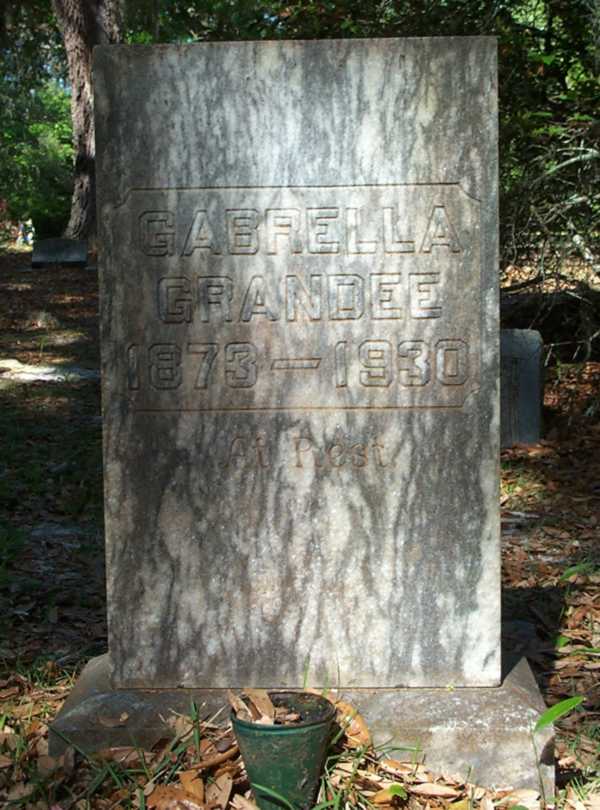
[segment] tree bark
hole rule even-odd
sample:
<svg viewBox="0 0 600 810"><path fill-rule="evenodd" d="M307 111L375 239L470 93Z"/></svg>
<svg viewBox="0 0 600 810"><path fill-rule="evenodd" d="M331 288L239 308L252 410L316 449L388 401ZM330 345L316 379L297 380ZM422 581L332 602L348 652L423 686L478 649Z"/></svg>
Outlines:
<svg viewBox="0 0 600 810"><path fill-rule="evenodd" d="M89 248L94 250L96 237L95 174L95 149L92 78L92 52L95 45L115 43L120 40L121 28L120 0L52 0L54 12L63 37L67 57L72 96L71 107L75 155L74 164L74 186L70 217L65 233L68 238L87 239Z"/></svg>

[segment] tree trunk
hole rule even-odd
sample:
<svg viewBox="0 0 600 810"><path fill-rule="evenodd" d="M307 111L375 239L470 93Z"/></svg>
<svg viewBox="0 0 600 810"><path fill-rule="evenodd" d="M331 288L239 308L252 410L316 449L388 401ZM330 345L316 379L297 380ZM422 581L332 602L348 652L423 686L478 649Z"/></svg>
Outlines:
<svg viewBox="0 0 600 810"><path fill-rule="evenodd" d="M72 96L71 107L75 155L74 168L74 186L70 218L65 233L65 237L88 240L89 249L95 249L96 227L95 184L95 150L92 79L92 50L95 45L119 42L121 30L120 0L52 0L54 10L64 41L67 57Z"/></svg>

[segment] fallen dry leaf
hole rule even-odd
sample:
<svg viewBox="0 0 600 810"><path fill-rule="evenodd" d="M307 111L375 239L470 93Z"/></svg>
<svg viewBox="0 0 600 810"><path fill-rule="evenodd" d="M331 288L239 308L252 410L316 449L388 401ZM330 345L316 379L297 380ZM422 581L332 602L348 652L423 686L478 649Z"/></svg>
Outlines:
<svg viewBox="0 0 600 810"><path fill-rule="evenodd" d="M38 719L34 719L28 726L26 729L26 734L29 738L29 736L38 735L46 733L48 729L47 725ZM43 700L44 696L41 696Z"/></svg>
<svg viewBox="0 0 600 810"><path fill-rule="evenodd" d="M154 780L151 779L151 780L147 782L143 789L143 793L144 797L148 797L152 794L156 787Z"/></svg>
<svg viewBox="0 0 600 810"><path fill-rule="evenodd" d="M409 785L407 786L409 791L417 795L436 797L448 797L448 798L460 796L460 792L451 787L438 783L419 783L421 784Z"/></svg>
<svg viewBox="0 0 600 810"><path fill-rule="evenodd" d="M301 720L301 716L297 713L288 711L289 710L282 706L283 707L275 707L275 722L282 724L292 724L297 722Z"/></svg>
<svg viewBox="0 0 600 810"><path fill-rule="evenodd" d="M377 773L368 771L364 771L361 773L365 774L365 777L369 782L382 787L383 788L389 787L390 785L394 784L394 780L387 779Z"/></svg>
<svg viewBox="0 0 600 810"><path fill-rule="evenodd" d="M505 807L510 807L516 805L522 806L530 810L539 810L540 806L540 794L537 790L523 788L525 789L517 789L512 791L501 800L498 804L498 806Z"/></svg>
<svg viewBox="0 0 600 810"><path fill-rule="evenodd" d="M408 775L420 782L430 782L432 778L431 773L420 764L413 762L405 762L389 758L380 761L379 765L385 772L395 775L404 776Z"/></svg>
<svg viewBox="0 0 600 810"><path fill-rule="evenodd" d="M110 794L110 801L114 807L119 806L121 801L126 798L130 795L130 791L126 788L119 788Z"/></svg>
<svg viewBox="0 0 600 810"><path fill-rule="evenodd" d="M464 784L464 780L462 779L456 774L448 773L442 771L440 781L448 785L458 787L456 786L461 786Z"/></svg>
<svg viewBox="0 0 600 810"><path fill-rule="evenodd" d="M16 734L0 734L0 744L6 747L10 751L15 751L19 747L19 743L20 737Z"/></svg>
<svg viewBox="0 0 600 810"><path fill-rule="evenodd" d="M552 537L563 540L570 540L570 533L564 530L549 526L544 526L543 530L545 534L549 535Z"/></svg>
<svg viewBox="0 0 600 810"><path fill-rule="evenodd" d="M184 790L196 798L200 803L204 803L205 792L203 779L199 774L197 768L185 771L179 772L178 776Z"/></svg>
<svg viewBox="0 0 600 810"><path fill-rule="evenodd" d="M167 724L174 732L177 739L182 739L190 735L194 729L194 725L190 717L172 712L173 713L165 719Z"/></svg>
<svg viewBox="0 0 600 810"><path fill-rule="evenodd" d="M234 779L240 775L240 770L242 766L240 761L236 762L229 762L215 769L213 773L213 778L217 779L216 778L222 775L227 773L231 774Z"/></svg>
<svg viewBox="0 0 600 810"><path fill-rule="evenodd" d="M568 798L565 804L565 808L571 808L571 810L586 810L585 806L581 800L575 796Z"/></svg>
<svg viewBox="0 0 600 810"><path fill-rule="evenodd" d="M221 808L225 809L229 800L233 784L232 777L228 774L223 774L216 778L214 782L208 785L205 792L206 804L218 804Z"/></svg>
<svg viewBox="0 0 600 810"><path fill-rule="evenodd" d="M0 769L4 769L12 766L14 761L10 758L4 755L0 754Z"/></svg>
<svg viewBox="0 0 600 810"><path fill-rule="evenodd" d="M253 706L258 714L252 718L264 723L266 719L269 724L273 724L275 715L275 708L266 690L262 689L244 688L243 692L252 704L249 708L252 714L252 708Z"/></svg>
<svg viewBox="0 0 600 810"><path fill-rule="evenodd" d="M355 770L355 765L351 762L338 762L335 766L335 770L347 774L352 774Z"/></svg>
<svg viewBox="0 0 600 810"><path fill-rule="evenodd" d="M155 787L146 802L146 808L160 810L204 810L204 806L184 790L170 785L160 785Z"/></svg>
<svg viewBox="0 0 600 810"><path fill-rule="evenodd" d="M239 794L237 794L232 797L230 804L237 810L258 810L257 805L251 800Z"/></svg>
<svg viewBox="0 0 600 810"><path fill-rule="evenodd" d="M35 791L35 785L31 784L32 783L26 784L23 782L19 782L12 786L6 795L9 801L16 801L25 798Z"/></svg>
<svg viewBox="0 0 600 810"><path fill-rule="evenodd" d="M37 760L37 765L38 771L41 776L46 776L63 766L63 757L55 758L48 756L40 756Z"/></svg>
<svg viewBox="0 0 600 810"><path fill-rule="evenodd" d="M230 704L238 719L251 722L253 718L249 709L243 700L231 690L227 690L227 697Z"/></svg>
<svg viewBox="0 0 600 810"><path fill-rule="evenodd" d="M359 713L357 709L350 704L339 700L336 704L336 719L339 725L344 729L349 747L354 748L367 747L371 745L371 736L367 725L365 721Z"/></svg>
<svg viewBox="0 0 600 810"><path fill-rule="evenodd" d="M10 710L9 715L15 718L33 717L33 716L41 714L44 710L43 706L28 702L14 707Z"/></svg>

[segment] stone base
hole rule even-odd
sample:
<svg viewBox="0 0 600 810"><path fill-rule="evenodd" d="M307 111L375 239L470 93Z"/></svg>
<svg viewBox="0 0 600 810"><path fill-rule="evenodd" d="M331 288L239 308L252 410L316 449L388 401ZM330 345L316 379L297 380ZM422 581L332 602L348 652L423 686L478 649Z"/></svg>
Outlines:
<svg viewBox="0 0 600 810"><path fill-rule="evenodd" d="M409 750L390 752L390 756L401 759L418 759L434 772L456 775L465 780L488 787L508 786L542 790L549 801L554 789L553 728L547 728L533 735L532 729L545 706L526 659L521 659L498 688L398 689L358 689L340 690L343 698L358 708L372 732L375 744L417 749L416 754ZM89 661L50 730L50 754L56 757L65 749L67 739L84 751L91 752L114 746L135 745L149 750L160 738L168 737L173 733L163 720L173 711L189 714L191 701L196 703L203 717L211 716L227 703L225 689L113 690L110 685L108 654ZM228 715L225 709L220 716L224 721Z"/></svg>

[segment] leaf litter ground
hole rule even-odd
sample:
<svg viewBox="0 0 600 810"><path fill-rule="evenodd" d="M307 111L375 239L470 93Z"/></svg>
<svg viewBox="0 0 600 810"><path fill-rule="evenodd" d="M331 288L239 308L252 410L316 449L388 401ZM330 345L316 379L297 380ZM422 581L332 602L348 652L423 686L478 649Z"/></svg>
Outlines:
<svg viewBox="0 0 600 810"><path fill-rule="evenodd" d="M71 749L58 760L48 757L48 728L86 660L106 650L102 507L101 428L98 383L93 381L14 383L2 375L12 359L29 364L54 364L98 368L97 273L87 269L29 269L27 254L0 256L0 623L0 805L66 810L70 808L250 809L253 805L243 765L223 711L219 717L205 718L198 706L186 717L172 717L174 737L148 752L116 748L86 759ZM504 635L507 644L529 658L548 706L575 695L585 696L583 704L558 723L556 803L570 810L600 810L600 363L550 369L546 389L546 439L537 445L502 452L502 512ZM410 810L491 810L495 807L540 807L541 799L535 791L493 790L430 771L409 752L376 751L371 747L368 728L352 706L339 702L340 737L331 750L318 801L337 807L406 807Z"/></svg>

